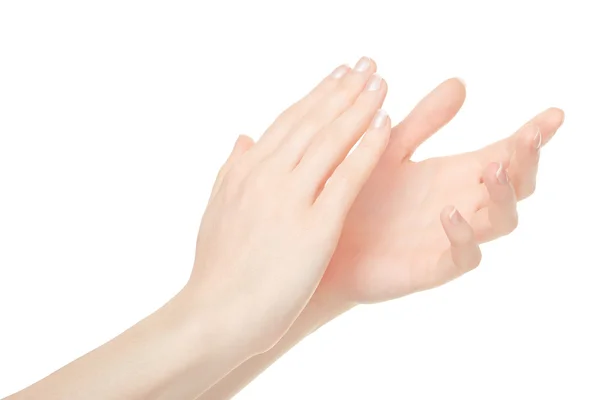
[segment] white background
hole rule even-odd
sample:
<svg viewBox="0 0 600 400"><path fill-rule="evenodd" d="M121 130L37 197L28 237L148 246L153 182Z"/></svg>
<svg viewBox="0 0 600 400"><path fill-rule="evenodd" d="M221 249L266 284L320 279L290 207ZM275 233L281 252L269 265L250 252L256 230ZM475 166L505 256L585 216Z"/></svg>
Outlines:
<svg viewBox="0 0 600 400"><path fill-rule="evenodd" d="M567 119L558 134L543 150L537 193L519 205L521 224L514 234L485 246L481 268L441 288L380 305L364 306L331 323L300 344L240 394L238 399L481 399L600 399L600 297L598 157L600 66L597 55L600 30L593 2L507 1L500 2L452 1L221 2L173 1L0 1L0 397L15 392L113 337L155 309L181 288L190 272L198 224L215 175L238 133L259 137L271 120L341 62L353 63L362 55L372 56L390 87L385 107L396 124L420 98L444 79L457 75L467 81L467 102L458 117L417 152L418 158L474 149L511 133L530 118L551 105L565 109Z"/></svg>

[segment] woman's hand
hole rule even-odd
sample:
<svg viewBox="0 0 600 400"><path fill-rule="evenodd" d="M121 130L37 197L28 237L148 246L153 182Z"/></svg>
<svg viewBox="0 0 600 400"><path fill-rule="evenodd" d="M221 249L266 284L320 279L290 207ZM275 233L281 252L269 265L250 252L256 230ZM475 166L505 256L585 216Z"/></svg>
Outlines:
<svg viewBox="0 0 600 400"><path fill-rule="evenodd" d="M268 350L281 338L305 306L318 285L337 245L347 213L386 148L390 132L390 120L380 108L386 93L386 83L375 73L375 65L369 58L362 58L352 70L344 65L337 69L302 100L284 112L253 147L249 138L240 138L218 176L199 231L194 269L186 290L217 325L213 328L250 351L250 355ZM362 136L361 141L352 153L347 154Z"/></svg>
<svg viewBox="0 0 600 400"><path fill-rule="evenodd" d="M478 151L448 157L436 158L416 163L409 160L415 149L454 117L464 102L466 89L458 79L451 79L441 84L421 101L406 118L392 130L390 141L383 156L359 195L347 217L337 249L315 294L286 336L270 351L248 360L198 399L229 399L269 365L308 334L358 303L369 303L387 300L439 285L472 269L479 263L480 255L478 244L509 233L517 224L516 202L532 194L535 184L540 146L548 142L562 123L563 113L557 109L550 109L542 113L512 136ZM505 171L510 179L504 181Z"/></svg>
<svg viewBox="0 0 600 400"><path fill-rule="evenodd" d="M394 129L386 152L358 197L347 218L339 245L319 289L330 294L328 298L347 303L367 303L384 301L438 286L471 270L479 264L481 255L478 245L509 233L517 227L517 202L532 194L534 190L541 146L548 142L562 123L564 115L561 110L552 108L540 114L510 137L478 151L417 162L410 161L410 156L425 139L454 117L465 99L464 87L456 78L443 83L425 98L405 120Z"/></svg>
<svg viewBox="0 0 600 400"><path fill-rule="evenodd" d="M317 287L337 245L346 215L387 145L391 128L389 118L380 108L386 93L386 83L374 74L375 64L365 57L352 70L344 66L337 69L306 97L281 115L255 146L248 138L240 138L218 176L199 232L193 273L186 287L166 305L117 337L31 386L13 395L11 399L47 398L110 399L169 399L190 398L206 390L246 359L275 345L290 327ZM348 153L362 136L361 141L349 156Z"/></svg>

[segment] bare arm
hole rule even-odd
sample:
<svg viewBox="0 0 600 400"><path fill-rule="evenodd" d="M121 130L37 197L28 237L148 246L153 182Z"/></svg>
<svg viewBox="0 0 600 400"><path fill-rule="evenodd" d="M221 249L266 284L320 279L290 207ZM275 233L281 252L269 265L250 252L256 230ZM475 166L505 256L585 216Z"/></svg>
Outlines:
<svg viewBox="0 0 600 400"><path fill-rule="evenodd" d="M231 347L226 345L228 339L223 335L213 335L208 327L215 326L209 318L205 318L180 294L160 309L109 342L76 360L38 382L19 392L9 396L6 400L44 399L48 400L61 399L96 400L127 399L156 399L165 398L173 389L170 383L177 380L193 370L196 374L196 383L199 388L208 388L243 361L243 356Z"/></svg>
<svg viewBox="0 0 600 400"><path fill-rule="evenodd" d="M277 346L306 307L318 286L339 240L346 215L387 146L391 129L389 117L380 109L386 92L385 82L375 73L375 65L369 58L362 58L353 70L341 65L303 99L286 111L268 129L260 143L250 147L247 139L240 138L218 175L198 233L193 271L186 288L175 300L113 340L9 399L19 400L42 397L46 399L190 399L205 391L249 358L263 353L278 354L272 347ZM306 323L298 324L283 342L292 344L327 320L327 314L316 319L310 308L305 317Z"/></svg>

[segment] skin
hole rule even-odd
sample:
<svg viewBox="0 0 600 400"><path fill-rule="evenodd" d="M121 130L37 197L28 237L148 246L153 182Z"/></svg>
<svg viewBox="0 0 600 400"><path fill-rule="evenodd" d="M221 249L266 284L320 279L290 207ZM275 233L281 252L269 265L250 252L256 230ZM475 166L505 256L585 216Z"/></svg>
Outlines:
<svg viewBox="0 0 600 400"><path fill-rule="evenodd" d="M284 338L270 351L248 360L198 399L229 399L303 338L337 316L359 304L381 302L438 286L471 270L480 264L481 254L478 245L510 233L518 226L517 202L534 193L541 147L548 143L563 123L564 115L561 109L551 108L539 114L507 138L476 151L414 162L409 160L416 148L451 120L457 113L464 102L466 94L464 84L456 78L442 83L418 103L411 113L392 130L390 144L349 212L339 244L325 275L311 301ZM455 218L456 224L451 222L451 215Z"/></svg>
<svg viewBox="0 0 600 400"><path fill-rule="evenodd" d="M347 214L364 184L377 164L387 145L391 128L389 118L380 108L385 96L385 84L379 76L373 74L373 63L366 60L355 69L341 77L330 76L316 90L326 91L314 102L300 102L292 112L284 112L266 132L261 140L249 149L238 141L217 179L200 227L193 272L187 287L198 304L210 302L227 305L214 316L223 330L235 335L242 329L245 333L243 341L253 354L261 353L273 347L287 331L314 293L337 246ZM360 140L352 155L347 153ZM298 115L295 109L304 109L303 116Z"/></svg>
<svg viewBox="0 0 600 400"><path fill-rule="evenodd" d="M315 101L300 102L293 110L303 110L299 119L297 111L283 113L267 131L260 142L250 148L239 140L217 178L199 230L193 272L184 289L166 306L113 340L10 398L14 400L35 398L56 399L106 399L191 398L207 389L244 361L273 347L285 334L309 301L316 289L337 246L346 216L364 184L377 164L388 143L391 127L389 117L380 108L386 93L386 85L380 77L373 74L375 65L366 58L351 71L344 67L323 81L314 93ZM172 384L194 376L189 393L183 385Z"/></svg>
<svg viewBox="0 0 600 400"><path fill-rule="evenodd" d="M508 233L516 227L516 200L532 193L540 145L546 142L562 122L562 112L553 108L509 138L477 152L413 163L409 159L415 148L454 116L464 100L464 86L457 80L448 80L426 97L392 133L388 115L379 111L388 88L371 60L364 58L352 69L341 65L312 91L278 117L256 144L241 136L217 177L198 235L194 268L187 286L168 304L113 340L26 389L8 398L14 400L34 398L59 399L162 399L189 398L216 399L229 398L303 337L356 304L387 300L436 286L477 267L481 258L479 243Z"/></svg>

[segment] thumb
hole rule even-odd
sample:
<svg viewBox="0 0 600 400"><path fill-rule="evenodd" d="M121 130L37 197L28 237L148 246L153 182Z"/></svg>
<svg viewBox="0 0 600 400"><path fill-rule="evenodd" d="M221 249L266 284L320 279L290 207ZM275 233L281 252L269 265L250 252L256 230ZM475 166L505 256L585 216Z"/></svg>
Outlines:
<svg viewBox="0 0 600 400"><path fill-rule="evenodd" d="M244 135L239 135L235 143L231 153L228 159L225 164L229 164L237 161L237 159L254 145L253 139L248 136Z"/></svg>

